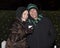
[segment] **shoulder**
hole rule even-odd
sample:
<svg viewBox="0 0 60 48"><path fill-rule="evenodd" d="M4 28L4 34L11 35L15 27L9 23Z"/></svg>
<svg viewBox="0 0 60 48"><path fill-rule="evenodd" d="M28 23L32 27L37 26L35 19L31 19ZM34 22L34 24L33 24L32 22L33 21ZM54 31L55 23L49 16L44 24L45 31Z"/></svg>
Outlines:
<svg viewBox="0 0 60 48"><path fill-rule="evenodd" d="M41 19L41 21L46 22L52 21L48 18L49 17L44 16L41 14L39 14L39 16Z"/></svg>
<svg viewBox="0 0 60 48"><path fill-rule="evenodd" d="M48 24L48 25L52 24L52 20L51 19L47 17L43 17L42 20L42 22Z"/></svg>
<svg viewBox="0 0 60 48"><path fill-rule="evenodd" d="M43 20L46 21L51 21L50 18L46 17L43 17Z"/></svg>
<svg viewBox="0 0 60 48"><path fill-rule="evenodd" d="M10 24L10 29L13 28L17 28L19 24L19 21L17 20L13 20Z"/></svg>
<svg viewBox="0 0 60 48"><path fill-rule="evenodd" d="M43 17L43 21L50 22L52 22L50 18L46 17Z"/></svg>

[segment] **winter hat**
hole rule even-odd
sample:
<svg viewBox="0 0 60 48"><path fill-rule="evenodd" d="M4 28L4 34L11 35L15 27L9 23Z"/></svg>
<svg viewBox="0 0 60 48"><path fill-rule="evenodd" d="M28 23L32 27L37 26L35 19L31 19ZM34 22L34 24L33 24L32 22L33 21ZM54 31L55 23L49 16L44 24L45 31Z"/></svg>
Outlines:
<svg viewBox="0 0 60 48"><path fill-rule="evenodd" d="M22 13L27 9L24 7L19 7L16 11L16 17L20 19L21 19L22 15Z"/></svg>
<svg viewBox="0 0 60 48"><path fill-rule="evenodd" d="M38 11L38 7L34 4L30 4L32 3L28 4L27 9L29 10L33 8L37 9Z"/></svg>

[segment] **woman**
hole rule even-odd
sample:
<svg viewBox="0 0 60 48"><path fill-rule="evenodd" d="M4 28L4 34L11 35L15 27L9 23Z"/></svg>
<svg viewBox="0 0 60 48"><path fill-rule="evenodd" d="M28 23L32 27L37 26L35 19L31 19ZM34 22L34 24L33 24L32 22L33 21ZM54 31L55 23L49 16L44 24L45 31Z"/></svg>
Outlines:
<svg viewBox="0 0 60 48"><path fill-rule="evenodd" d="M26 22L28 18L28 12L26 8L24 7L19 7L16 12L18 12L16 14L16 18L17 18L15 22L14 21L10 30L11 33L10 34L7 40L6 47L7 48L28 48L28 43L26 37L29 36L27 35L31 33L26 31L29 31L27 29Z"/></svg>

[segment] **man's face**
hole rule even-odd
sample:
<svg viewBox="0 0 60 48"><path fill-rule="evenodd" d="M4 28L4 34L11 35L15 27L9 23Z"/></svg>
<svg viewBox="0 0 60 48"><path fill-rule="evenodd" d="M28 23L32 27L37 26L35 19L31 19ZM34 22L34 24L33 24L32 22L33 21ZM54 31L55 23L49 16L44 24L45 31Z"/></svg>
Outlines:
<svg viewBox="0 0 60 48"><path fill-rule="evenodd" d="M25 10L22 14L22 19L27 20L28 16L28 10Z"/></svg>
<svg viewBox="0 0 60 48"><path fill-rule="evenodd" d="M33 19L37 18L38 12L37 14L37 10L33 8L34 9L30 9L29 13L30 15Z"/></svg>

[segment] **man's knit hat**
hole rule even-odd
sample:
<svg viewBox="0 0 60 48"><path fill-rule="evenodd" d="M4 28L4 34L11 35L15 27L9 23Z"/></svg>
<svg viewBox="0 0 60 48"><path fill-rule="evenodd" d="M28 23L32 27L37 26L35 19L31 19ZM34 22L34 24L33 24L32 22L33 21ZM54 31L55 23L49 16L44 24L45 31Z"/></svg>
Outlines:
<svg viewBox="0 0 60 48"><path fill-rule="evenodd" d="M37 9L38 11L38 7L34 4L30 4L32 3L28 4L27 9L29 10L33 8Z"/></svg>
<svg viewBox="0 0 60 48"><path fill-rule="evenodd" d="M21 19L22 15L22 13L27 9L24 7L19 7L16 11L16 17L20 19Z"/></svg>

